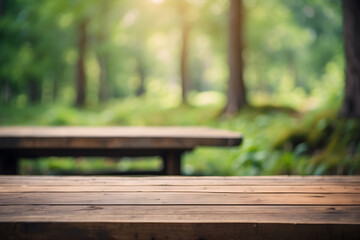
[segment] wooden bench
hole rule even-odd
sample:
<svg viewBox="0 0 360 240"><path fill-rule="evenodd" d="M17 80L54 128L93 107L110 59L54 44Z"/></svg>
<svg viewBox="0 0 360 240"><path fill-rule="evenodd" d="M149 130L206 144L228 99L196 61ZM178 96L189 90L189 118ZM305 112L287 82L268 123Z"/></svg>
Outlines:
<svg viewBox="0 0 360 240"><path fill-rule="evenodd" d="M219 239L360 239L360 176L304 177L297 176L249 177L144 177L140 178L122 177L89 177L19 176L0 176L0 239L12 239L147 239L152 240L173 239L201 239L206 240Z"/></svg>
<svg viewBox="0 0 360 240"><path fill-rule="evenodd" d="M133 156L160 156L163 158L164 170L156 173L147 171L146 174L158 174L179 175L181 172L180 165L181 155L186 151L191 150L198 146L236 146L240 144L242 140L241 134L229 131L202 127L0 127L0 171L4 174L16 174L17 164L17 158L31 158L51 156L99 156L110 157Z"/></svg>

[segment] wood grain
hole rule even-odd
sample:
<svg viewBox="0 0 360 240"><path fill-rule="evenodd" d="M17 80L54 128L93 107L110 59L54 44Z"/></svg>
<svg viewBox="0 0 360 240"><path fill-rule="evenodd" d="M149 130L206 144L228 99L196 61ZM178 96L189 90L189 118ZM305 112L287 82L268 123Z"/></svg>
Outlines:
<svg viewBox="0 0 360 240"><path fill-rule="evenodd" d="M292 186L317 185L326 186L326 184L344 186L360 186L360 176L349 176L339 177L323 176L319 177L311 176L268 176L246 177L177 177L173 176L169 177L165 176L161 177L106 177L72 176L39 176L35 177L23 176L0 176L0 184L17 185L51 185L55 186L66 185L91 185L106 186L110 185L133 186L135 185L140 186L203 186L255 186Z"/></svg>
<svg viewBox="0 0 360 240"><path fill-rule="evenodd" d="M141 204L148 205L153 204L176 205L180 204L185 205L212 205L217 204L221 205L225 204L238 205L287 205L291 204L302 205L329 205L360 205L360 194L278 194L259 194L255 193L251 194L243 193L197 193L189 192L185 193L167 192L94 192L82 193L76 192L68 193L64 192L60 193L52 192L46 193L35 192L31 193L2 193L0 196L0 205L46 204L44 205L57 204L67 204L72 205L87 204L106 205L129 204Z"/></svg>
<svg viewBox="0 0 360 240"><path fill-rule="evenodd" d="M360 176L308 176L218 177L94 177L28 176L1 176L0 181L0 239L178 239L360 239Z"/></svg>
<svg viewBox="0 0 360 240"><path fill-rule="evenodd" d="M311 194L328 193L330 194L335 193L360 193L360 186L352 185L347 186L337 185L307 185L299 186L295 185L283 186L279 185L271 186L267 185L263 186L256 185L252 186L241 185L225 186L220 187L211 185L185 186L179 186L175 185L171 186L153 185L146 186L136 185L99 185L37 185L33 184L29 185L23 185L0 184L0 193L45 192L197 192L230 193L290 193L288 194L297 193L313 193Z"/></svg>
<svg viewBox="0 0 360 240"><path fill-rule="evenodd" d="M334 206L330 205L322 206L298 206L294 205L284 206L241 206L211 205L207 206L199 205L146 205L92 205L33 205L30 207L27 205L17 205L10 208L7 206L0 206L0 222L6 221L11 222L74 222L112 222L127 223L144 222L151 223L155 222L162 223L215 223L219 222L226 223L280 223L303 224L360 224L360 206Z"/></svg>

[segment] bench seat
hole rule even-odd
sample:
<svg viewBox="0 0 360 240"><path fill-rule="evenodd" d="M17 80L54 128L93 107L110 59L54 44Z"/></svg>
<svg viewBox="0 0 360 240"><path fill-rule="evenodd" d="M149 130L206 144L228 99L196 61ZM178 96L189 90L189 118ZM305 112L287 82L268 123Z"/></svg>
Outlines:
<svg viewBox="0 0 360 240"><path fill-rule="evenodd" d="M17 174L17 162L19 158L33 158L54 156L59 157L67 156L74 157L93 157L100 156L104 157L145 156L160 156L163 160L163 168L155 174L168 175L181 175L181 157L184 152L190 151L199 146L214 146L223 147L238 146L242 141L242 135L236 132L205 127L120 127L116 126L108 127L81 127L68 126L64 127L0 127L0 174ZM140 173L128 173L135 176ZM144 174L154 174L153 172L145 172Z"/></svg>

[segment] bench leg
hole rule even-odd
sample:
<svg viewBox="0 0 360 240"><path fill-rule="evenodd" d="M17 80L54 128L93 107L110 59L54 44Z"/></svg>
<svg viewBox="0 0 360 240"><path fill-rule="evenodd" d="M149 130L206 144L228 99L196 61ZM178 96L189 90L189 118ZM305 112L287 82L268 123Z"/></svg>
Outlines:
<svg viewBox="0 0 360 240"><path fill-rule="evenodd" d="M18 172L18 158L15 157L10 155L3 155L1 156L0 157L0 174L5 175L16 175Z"/></svg>
<svg viewBox="0 0 360 240"><path fill-rule="evenodd" d="M183 153L183 151L177 150L169 150L163 157L164 166L165 174L168 175L181 175L181 157Z"/></svg>

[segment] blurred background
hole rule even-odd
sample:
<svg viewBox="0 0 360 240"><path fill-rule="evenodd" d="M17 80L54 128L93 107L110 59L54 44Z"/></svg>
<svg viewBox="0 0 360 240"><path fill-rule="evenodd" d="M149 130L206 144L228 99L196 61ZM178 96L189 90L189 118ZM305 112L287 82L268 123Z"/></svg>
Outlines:
<svg viewBox="0 0 360 240"><path fill-rule="evenodd" d="M201 125L242 132L245 140L242 145L233 149L199 148L183 157L183 175L263 175L286 174L316 175L329 174L360 174L360 125L358 119L337 117L344 95L345 65L341 0L131 0L71 0L0 0L0 125L27 125L138 126ZM161 167L160 158L117 159L103 158L44 158L35 160L21 159L20 174L60 174L64 171L78 171L86 173L97 170L116 169L120 171L139 169L151 170ZM244 83L238 89L236 82Z"/></svg>

